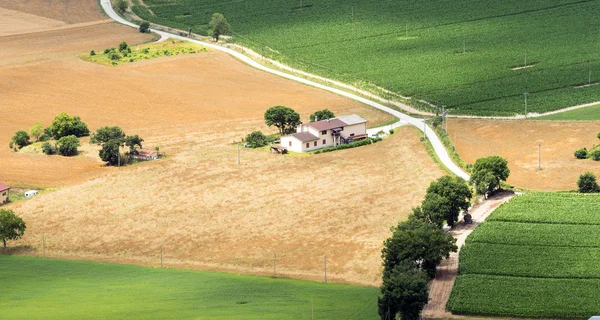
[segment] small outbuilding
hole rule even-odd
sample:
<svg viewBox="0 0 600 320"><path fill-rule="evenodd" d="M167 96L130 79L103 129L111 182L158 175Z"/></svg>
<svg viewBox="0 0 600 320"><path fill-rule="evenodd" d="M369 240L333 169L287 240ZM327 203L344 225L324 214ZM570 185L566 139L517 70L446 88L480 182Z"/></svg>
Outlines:
<svg viewBox="0 0 600 320"><path fill-rule="evenodd" d="M0 184L0 205L7 204L9 200L9 192L11 188L1 183Z"/></svg>
<svg viewBox="0 0 600 320"><path fill-rule="evenodd" d="M24 193L24 197L26 198L30 198L38 194L40 192L37 190L29 190Z"/></svg>
<svg viewBox="0 0 600 320"><path fill-rule="evenodd" d="M158 158L158 153L156 150L142 149L138 149L138 154L134 156L135 159L139 161L146 161L157 160Z"/></svg>

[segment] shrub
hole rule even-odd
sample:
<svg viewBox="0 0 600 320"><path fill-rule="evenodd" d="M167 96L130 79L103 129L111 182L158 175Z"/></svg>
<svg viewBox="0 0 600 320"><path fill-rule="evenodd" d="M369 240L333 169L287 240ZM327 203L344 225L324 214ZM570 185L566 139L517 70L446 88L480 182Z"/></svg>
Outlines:
<svg viewBox="0 0 600 320"><path fill-rule="evenodd" d="M117 53L113 52L111 52L108 57L109 57L109 59L114 61L119 60L123 57Z"/></svg>
<svg viewBox="0 0 600 320"><path fill-rule="evenodd" d="M122 41L119 45L119 51L122 51L127 49L128 48L128 44L124 41Z"/></svg>
<svg viewBox="0 0 600 320"><path fill-rule="evenodd" d="M598 148L593 150L588 153L588 157L595 161L600 161L600 148Z"/></svg>
<svg viewBox="0 0 600 320"><path fill-rule="evenodd" d="M109 54L107 53L111 52L111 49L107 48L105 49L104 49L103 53L105 54Z"/></svg>
<svg viewBox="0 0 600 320"><path fill-rule="evenodd" d="M249 146L253 148L257 148L259 147L266 146L268 143L267 137L261 132L259 131L255 131L247 135L246 140Z"/></svg>
<svg viewBox="0 0 600 320"><path fill-rule="evenodd" d="M142 33L149 33L150 31L150 23L145 21L146 22L142 22L139 27L139 32Z"/></svg>
<svg viewBox="0 0 600 320"><path fill-rule="evenodd" d="M47 155L53 155L57 153L56 147L49 143L50 142L45 142L42 146L42 152Z"/></svg>
<svg viewBox="0 0 600 320"><path fill-rule="evenodd" d="M589 172L585 172L584 174L580 175L580 176L577 181L578 188L580 193L585 193L600 192L600 188L597 182L596 177L593 173Z"/></svg>
<svg viewBox="0 0 600 320"><path fill-rule="evenodd" d="M80 145L79 139L74 135L70 135L60 138L57 142L58 152L60 155L67 156L73 156L77 154L77 149Z"/></svg>
<svg viewBox="0 0 600 320"><path fill-rule="evenodd" d="M389 131L390 135L393 135L395 133L394 129L390 129Z"/></svg>
<svg viewBox="0 0 600 320"><path fill-rule="evenodd" d="M12 138L8 146L12 149L20 149L30 144L30 137L27 132L23 130L18 130Z"/></svg>
<svg viewBox="0 0 600 320"><path fill-rule="evenodd" d="M91 50L90 52L90 56L95 56L96 55L95 50Z"/></svg>
<svg viewBox="0 0 600 320"><path fill-rule="evenodd" d="M574 154L577 159L586 159L587 157L587 149L585 148L581 148L581 149L576 150Z"/></svg>
<svg viewBox="0 0 600 320"><path fill-rule="evenodd" d="M348 149L362 146L382 141L382 138L376 137L378 138L368 138L358 141L352 142L348 144L343 144L335 147L331 147L322 149L316 151L315 154L325 153L334 151Z"/></svg>

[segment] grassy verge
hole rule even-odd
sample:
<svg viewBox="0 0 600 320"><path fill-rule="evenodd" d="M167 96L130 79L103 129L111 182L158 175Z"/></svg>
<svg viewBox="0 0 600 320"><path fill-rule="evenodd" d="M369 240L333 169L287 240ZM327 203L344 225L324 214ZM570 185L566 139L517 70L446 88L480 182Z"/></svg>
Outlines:
<svg viewBox="0 0 600 320"><path fill-rule="evenodd" d="M465 162L459 155L456 151L456 149L447 132L442 129L440 117L432 117L427 122L441 141L450 157L454 163L462 169L469 173L471 172L470 165Z"/></svg>
<svg viewBox="0 0 600 320"><path fill-rule="evenodd" d="M310 318L314 300L314 317L320 319L377 319L377 288L343 285L208 272L152 268L129 265L47 259L27 257L0 255L0 281L3 287L0 293L0 307L3 311L1 317L8 319L31 319L35 318L54 319L78 318L93 319L223 319L241 318L250 319L263 319Z"/></svg>
<svg viewBox="0 0 600 320"><path fill-rule="evenodd" d="M552 120L575 121L579 121L600 120L600 104L596 105L564 112L536 118L530 118L533 120Z"/></svg>

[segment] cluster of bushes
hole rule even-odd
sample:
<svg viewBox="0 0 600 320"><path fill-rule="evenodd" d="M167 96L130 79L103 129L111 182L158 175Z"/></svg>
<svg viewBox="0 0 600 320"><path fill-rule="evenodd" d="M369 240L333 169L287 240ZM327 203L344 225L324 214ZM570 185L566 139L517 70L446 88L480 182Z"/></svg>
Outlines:
<svg viewBox="0 0 600 320"><path fill-rule="evenodd" d="M376 143L383 140L379 137L373 138L371 138L370 137L365 139L353 142L347 144L343 144L333 147L331 147L320 149L314 152L314 154L317 154L330 152L334 151L339 150L349 149L366 145Z"/></svg>
<svg viewBox="0 0 600 320"><path fill-rule="evenodd" d="M90 132L86 124L77 116L72 117L64 112L56 116L49 127L43 129L40 123L36 123L29 131L29 134L23 130L16 131L8 146L16 151L26 146L31 144L31 137L35 138L36 142L45 142L42 146L42 151L46 154L59 154L65 156L72 156L77 154L77 149L80 145L79 138L85 136L89 136ZM56 140L55 145L50 144L49 140Z"/></svg>
<svg viewBox="0 0 600 320"><path fill-rule="evenodd" d="M382 251L383 269L383 282L381 288L381 293L378 299L378 312L382 319L395 319L398 313L402 320L416 320L420 318L420 313L428 301L428 280L435 277L436 268L444 258L448 258L451 252L457 252L456 240L450 235L446 235L442 227L445 222L452 227L458 219L459 212L468 209L472 195L466 181L457 177L445 176L430 184L421 206L414 208L407 221L399 223L393 230L393 235L384 242L384 247Z"/></svg>
<svg viewBox="0 0 600 320"><path fill-rule="evenodd" d="M574 156L578 159L591 159L595 161L600 161L600 144L599 146L595 146L590 150L588 151L586 147L577 150L575 151ZM598 139L600 139L600 131L597 135Z"/></svg>
<svg viewBox="0 0 600 320"><path fill-rule="evenodd" d="M109 59L113 61L113 64L116 64L116 61L120 60L124 57L126 57L130 56L132 52L131 49L128 44L124 41L119 44L119 46L118 50L113 47L114 48L108 48L104 49L103 54L105 54L108 58ZM95 51L93 49L90 53L91 57L95 55Z"/></svg>
<svg viewBox="0 0 600 320"><path fill-rule="evenodd" d="M127 136L120 127L116 126L110 127L106 126L100 128L91 136L90 143L100 145L101 149L98 154L102 160L113 166L121 166L125 164L128 164L134 161L134 156L139 154L137 147L142 148L143 139L137 135ZM123 153L119 152L121 147L128 147L130 151Z"/></svg>
<svg viewBox="0 0 600 320"><path fill-rule="evenodd" d="M245 141L244 139L241 141L246 142L246 146L252 148L257 148L265 146L275 141L276 140L278 135L267 136L265 135L260 131L254 131L246 136Z"/></svg>

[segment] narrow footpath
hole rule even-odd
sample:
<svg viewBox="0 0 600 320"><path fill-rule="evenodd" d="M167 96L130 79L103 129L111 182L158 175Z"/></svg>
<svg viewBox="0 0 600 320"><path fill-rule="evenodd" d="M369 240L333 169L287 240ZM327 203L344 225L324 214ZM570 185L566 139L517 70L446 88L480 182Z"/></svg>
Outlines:
<svg viewBox="0 0 600 320"><path fill-rule="evenodd" d="M502 204L510 200L515 194L511 192L502 192L491 197L486 200L476 204L470 211L473 219L473 224L460 224L448 233L457 239L458 251L451 253L449 258L442 261L437 269L435 278L431 281L429 291L429 303L424 307L423 314L423 318L455 318L459 317L452 314L446 311L445 307L452 289L458 269L458 257L460 250L469 234L478 226L497 208Z"/></svg>

